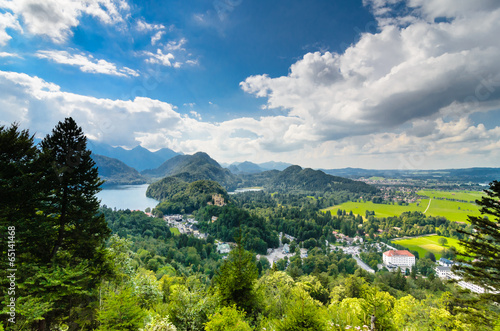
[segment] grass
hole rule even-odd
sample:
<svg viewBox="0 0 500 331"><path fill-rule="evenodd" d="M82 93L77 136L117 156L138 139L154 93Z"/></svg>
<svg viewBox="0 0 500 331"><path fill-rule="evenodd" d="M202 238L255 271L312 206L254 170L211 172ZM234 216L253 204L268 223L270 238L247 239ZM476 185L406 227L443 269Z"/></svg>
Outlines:
<svg viewBox="0 0 500 331"><path fill-rule="evenodd" d="M421 196L425 196L428 198L422 199L415 203L412 203L407 206L394 205L390 204L375 204L370 201L364 202L348 202L335 206L324 209L322 211L331 211L335 213L337 209L342 209L348 212L351 211L355 214L364 216L367 210L375 212L375 217L384 217L397 216L407 211L418 211L423 212L426 210L430 200L431 200L429 208L426 212L426 215L435 216L442 216L452 221L463 222L467 222L468 216L480 216L478 205L475 204L475 200L480 199L484 193L477 191L450 191L424 190L417 193ZM466 202L460 201L441 200L436 198L464 200Z"/></svg>
<svg viewBox="0 0 500 331"><path fill-rule="evenodd" d="M449 248L453 246L458 250L456 251L461 251L461 247L457 239L444 237L442 236L435 235L431 236L425 236L408 239L394 240L391 242L398 244L407 248L418 252L420 258L424 257L427 252L431 252L435 255L436 259L441 258L441 254L444 249ZM439 245L439 238L446 238L448 242L445 246Z"/></svg>
<svg viewBox="0 0 500 331"><path fill-rule="evenodd" d="M401 214L406 211L419 211L424 212L427 207L428 200L422 200L417 207L417 203L411 204L407 206L392 205L386 204L375 204L371 201L363 202L347 202L340 205L334 206L322 210L325 211L332 211L336 212L337 209L342 209L347 211L347 212L351 211L355 214L359 215L364 216L367 210L371 211L375 211L375 217L384 217L397 216Z"/></svg>
<svg viewBox="0 0 500 331"><path fill-rule="evenodd" d="M179 229L174 227L175 228L170 228L171 233L176 236L179 235L180 235L180 233Z"/></svg>

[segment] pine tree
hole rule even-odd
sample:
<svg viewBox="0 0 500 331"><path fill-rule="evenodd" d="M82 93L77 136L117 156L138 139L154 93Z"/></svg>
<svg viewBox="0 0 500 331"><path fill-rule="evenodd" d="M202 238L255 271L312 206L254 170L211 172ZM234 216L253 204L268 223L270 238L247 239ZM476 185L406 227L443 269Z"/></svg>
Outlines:
<svg viewBox="0 0 500 331"><path fill-rule="evenodd" d="M41 143L43 160L46 168L45 177L45 183L51 190L48 200L47 213L54 214L52 228L56 231L50 234L53 243L48 257L53 264L58 258L58 254L61 250L70 253L73 258L77 257L83 259L92 261L98 258L98 250L103 247L105 239L111 234L103 215L98 215L99 202L96 196L103 182L99 177L95 163L90 156L91 152L86 148L86 138L82 130L72 118L66 118L64 122L59 122L51 134L46 137Z"/></svg>
<svg viewBox="0 0 500 331"><path fill-rule="evenodd" d="M500 182L494 180L490 185L489 189L485 190L486 196L475 202L481 207L480 211L483 216L469 216L469 221L472 226L471 230L463 229L458 229L458 232L466 234L466 238L459 241L465 251L462 255L466 258L473 259L472 262L467 261L459 266L454 267L454 270L462 276L464 280L472 282L485 288L490 292L485 296L495 302L500 303Z"/></svg>
<svg viewBox="0 0 500 331"><path fill-rule="evenodd" d="M16 277L16 296L19 300L18 323L40 330L53 329L63 321L72 329L81 329L82 323L90 326L93 322L91 302L95 301L96 289L102 278L110 273L112 267L105 261L106 253L104 245L110 231L103 216L98 214L99 202L95 195L100 189L101 181L94 163L86 146L86 138L73 119L69 118L60 123L41 143L41 150L37 149L28 131L19 131L17 124L8 129L0 127L0 227L16 226L16 266L18 270Z"/></svg>
<svg viewBox="0 0 500 331"><path fill-rule="evenodd" d="M224 305L229 306L235 305L239 308L244 310L249 313L254 311L256 304L256 299L253 287L258 275L258 270L252 254L244 249L239 243L236 248L230 252L228 258L220 268L214 280L218 291Z"/></svg>

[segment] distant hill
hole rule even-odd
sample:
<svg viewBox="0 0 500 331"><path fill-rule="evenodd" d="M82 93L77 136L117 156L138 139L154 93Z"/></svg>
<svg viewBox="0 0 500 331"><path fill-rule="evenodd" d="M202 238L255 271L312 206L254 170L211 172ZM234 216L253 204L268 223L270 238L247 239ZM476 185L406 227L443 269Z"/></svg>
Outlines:
<svg viewBox="0 0 500 331"><path fill-rule="evenodd" d="M235 165L237 164L233 164L228 167L228 168L233 174L250 173L257 173L262 172L269 169L265 169L254 163L247 161L246 161Z"/></svg>
<svg viewBox="0 0 500 331"><path fill-rule="evenodd" d="M308 168L303 169L299 166L293 165L280 172L270 172L270 181L265 186L273 190L282 191L292 191L290 190L307 191L323 192L332 191L344 191L370 193L377 193L379 190L372 186L362 182L327 174L322 171Z"/></svg>
<svg viewBox="0 0 500 331"><path fill-rule="evenodd" d="M180 154L166 148L161 149L155 152L152 152L145 148L138 146L130 150L119 147L113 147L107 144L91 140L88 140L87 146L93 153L117 159L123 162L127 165L141 171L147 169L156 168L167 160Z"/></svg>
<svg viewBox="0 0 500 331"><path fill-rule="evenodd" d="M210 180L218 182L229 190L232 190L236 188L239 181L237 177L227 169L223 168L207 154L202 152L199 152L193 155L178 155L168 160L155 169L145 170L141 172L142 175L151 179L159 179L168 176L174 176L186 182L193 182L199 180Z"/></svg>
<svg viewBox="0 0 500 331"><path fill-rule="evenodd" d="M91 156L95 162L98 169L99 175L108 185L129 184L145 184L146 180L138 171L133 168L128 166L120 160L92 153Z"/></svg>
<svg viewBox="0 0 500 331"><path fill-rule="evenodd" d="M280 171L285 169L292 165L293 164L283 162L279 162L269 161L271 162L267 162L258 164L261 168L268 170L280 170Z"/></svg>
<svg viewBox="0 0 500 331"><path fill-rule="evenodd" d="M328 174L357 179L363 177L365 178L374 177L415 179L438 180L442 182L460 182L465 183L469 182L476 183L488 183L494 180L500 179L500 168L474 167L476 168L450 169L424 170L381 170L354 168L330 169L322 170Z"/></svg>

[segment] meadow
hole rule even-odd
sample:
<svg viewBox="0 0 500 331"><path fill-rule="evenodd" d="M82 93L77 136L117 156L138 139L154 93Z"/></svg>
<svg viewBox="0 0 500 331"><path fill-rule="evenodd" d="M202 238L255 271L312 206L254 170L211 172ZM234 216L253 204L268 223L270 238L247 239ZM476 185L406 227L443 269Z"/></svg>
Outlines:
<svg viewBox="0 0 500 331"><path fill-rule="evenodd" d="M459 243L457 239L440 236L436 235L430 236L424 236L407 239L394 240L391 242L398 244L407 248L418 252L420 258L424 257L427 252L431 252L435 255L436 259L441 258L441 254L444 249L447 249L453 246L459 251L461 250ZM444 246L439 244L439 238L445 238L449 242Z"/></svg>
<svg viewBox="0 0 500 331"><path fill-rule="evenodd" d="M431 216L442 216L452 221L463 222L467 222L468 215L476 216L480 215L478 206L475 204L475 200L480 199L483 193L476 191L449 191L427 190L421 190L418 194L426 197L408 205L386 204L375 204L371 201L349 202L323 209L323 211L330 211L335 214L338 208L347 212L351 211L355 214L365 216L366 211L375 211L375 217L384 217L397 216L407 211L419 211ZM452 199L461 201L451 201Z"/></svg>
<svg viewBox="0 0 500 331"><path fill-rule="evenodd" d="M169 229L171 230L170 231L172 234L178 236L176 235L180 235L180 232L178 228L173 227Z"/></svg>

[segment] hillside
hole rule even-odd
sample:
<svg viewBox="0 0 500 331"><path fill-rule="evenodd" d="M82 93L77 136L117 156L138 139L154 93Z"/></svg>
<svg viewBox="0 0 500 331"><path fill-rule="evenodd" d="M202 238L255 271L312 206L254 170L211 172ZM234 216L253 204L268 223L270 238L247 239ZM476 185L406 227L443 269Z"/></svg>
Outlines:
<svg viewBox="0 0 500 331"><path fill-rule="evenodd" d="M297 165L291 166L280 172L276 173L270 178L270 182L266 186L272 190L281 191L289 191L291 190L325 192L330 191L348 191L353 192L376 193L378 190L374 187L362 182L350 180L346 178L329 175L319 170L315 170L308 168L304 169Z"/></svg>
<svg viewBox="0 0 500 331"><path fill-rule="evenodd" d="M193 155L179 155L172 158L163 163L162 165L155 169L146 170L141 173L144 176L153 179L157 179L169 176L174 176L186 182L192 182L200 180L210 180L218 182L228 190L236 189L239 179L227 169L223 168L207 154L202 152L199 152Z"/></svg>
<svg viewBox="0 0 500 331"><path fill-rule="evenodd" d="M138 171L133 168L128 166L120 160L92 153L91 156L95 162L98 169L99 175L108 185L131 184L145 184L146 180Z"/></svg>
<svg viewBox="0 0 500 331"><path fill-rule="evenodd" d="M166 214L181 213L190 213L193 211L205 206L209 203L214 203L213 199L213 195L217 195L221 197L226 201L228 200L228 194L220 184L214 181L206 180L200 180L189 183L175 177L167 177L150 185L146 192L146 196L162 201L156 208Z"/></svg>

